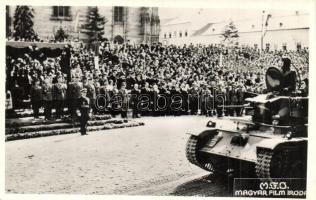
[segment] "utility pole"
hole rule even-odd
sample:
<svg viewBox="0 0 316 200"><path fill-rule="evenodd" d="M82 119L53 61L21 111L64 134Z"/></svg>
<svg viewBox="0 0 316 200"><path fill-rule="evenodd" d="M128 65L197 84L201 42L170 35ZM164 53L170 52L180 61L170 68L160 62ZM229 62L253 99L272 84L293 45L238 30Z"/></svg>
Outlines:
<svg viewBox="0 0 316 200"><path fill-rule="evenodd" d="M263 29L264 25L264 16L265 12L263 9L262 14L262 19L261 34L261 44L260 42L261 49L261 53L263 50L263 33L264 27Z"/></svg>

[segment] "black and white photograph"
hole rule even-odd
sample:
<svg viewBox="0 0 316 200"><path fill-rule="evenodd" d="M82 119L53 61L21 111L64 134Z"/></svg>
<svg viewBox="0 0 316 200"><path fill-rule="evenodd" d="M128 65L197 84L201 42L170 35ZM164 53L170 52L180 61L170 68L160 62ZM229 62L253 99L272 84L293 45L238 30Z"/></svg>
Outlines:
<svg viewBox="0 0 316 200"><path fill-rule="evenodd" d="M3 84L5 88L4 133L4 195L32 194L41 195L109 195L187 197L212 197L307 198L314 192L307 189L309 152L314 142L310 143L309 126L311 112L309 108L310 80L310 41L315 36L311 30L311 21L315 14L308 9L309 1L301 1L308 6L276 7L215 7L211 5L187 7L150 4L146 3L135 6L114 2L110 5L99 4L80 5L73 1L51 2L47 6L13 1L2 6L5 17L4 59Z"/></svg>

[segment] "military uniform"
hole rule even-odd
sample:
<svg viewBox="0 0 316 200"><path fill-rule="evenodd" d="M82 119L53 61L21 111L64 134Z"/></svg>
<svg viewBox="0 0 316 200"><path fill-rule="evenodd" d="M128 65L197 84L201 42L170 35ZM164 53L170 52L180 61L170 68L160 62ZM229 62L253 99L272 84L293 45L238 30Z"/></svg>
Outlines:
<svg viewBox="0 0 316 200"><path fill-rule="evenodd" d="M91 109L90 106L90 102L89 98L85 97L86 96L82 96L78 98L77 101L78 108L80 112L79 120L80 124L80 129L81 135L86 135L87 123L90 118L90 113ZM83 89L83 90L87 91L84 89Z"/></svg>
<svg viewBox="0 0 316 200"><path fill-rule="evenodd" d="M43 86L43 99L44 111L45 119L51 119L52 111L52 84L50 83L44 83Z"/></svg>
<svg viewBox="0 0 316 200"><path fill-rule="evenodd" d="M121 117L123 118L127 118L128 102L128 94L126 89L125 88L121 88L118 93L118 94L121 98L122 102L121 103ZM125 84L124 82L123 84Z"/></svg>
<svg viewBox="0 0 316 200"><path fill-rule="evenodd" d="M215 104L216 109L217 117L222 117L223 115L224 107L223 107L225 103L225 94L224 90L220 89L216 89Z"/></svg>
<svg viewBox="0 0 316 200"><path fill-rule="evenodd" d="M238 88L237 91L237 105L242 106L244 103L244 93L241 88ZM241 107L236 107L235 111L236 111L237 116L241 116L243 112L243 108Z"/></svg>
<svg viewBox="0 0 316 200"><path fill-rule="evenodd" d="M284 89L284 93L285 95L289 95L296 90L296 73L293 71L286 71L283 75L282 88Z"/></svg>
<svg viewBox="0 0 316 200"><path fill-rule="evenodd" d="M138 118L139 116L139 112L138 105L139 101L138 98L140 95L140 91L141 90L137 89L134 88L131 92L131 96L132 96L131 100L132 110L132 117L134 118Z"/></svg>
<svg viewBox="0 0 316 200"><path fill-rule="evenodd" d="M87 90L87 97L88 97L90 101L90 105L94 113L96 112L95 102L96 98L96 89L94 85L95 84L89 83L88 84L84 86Z"/></svg>
<svg viewBox="0 0 316 200"><path fill-rule="evenodd" d="M290 70L291 60L288 58L284 58L282 59L283 63L282 69L283 73L283 79L281 84L283 91L284 95L289 95L296 90L296 72Z"/></svg>
<svg viewBox="0 0 316 200"><path fill-rule="evenodd" d="M192 88L189 93L189 104L190 114L192 115L196 115L198 111L199 105L199 92L197 88Z"/></svg>
<svg viewBox="0 0 316 200"><path fill-rule="evenodd" d="M39 110L42 104L43 95L42 91L43 93L42 87L39 85L33 85L31 89L31 100L32 106L34 117L34 118L38 118L39 116Z"/></svg>
<svg viewBox="0 0 316 200"><path fill-rule="evenodd" d="M97 103L97 107L99 108L98 112L103 113L104 113L104 112L107 108L109 104L110 100L110 94L106 86L105 85L101 85L103 86L100 86L100 97L96 103Z"/></svg>
<svg viewBox="0 0 316 200"><path fill-rule="evenodd" d="M63 83L55 83L53 86L53 94L54 106L56 110L56 117L59 118L63 116L64 104L66 92L66 85Z"/></svg>
<svg viewBox="0 0 316 200"><path fill-rule="evenodd" d="M143 116L146 115L150 115L151 110L152 112L153 103L152 105L153 100L152 98L153 94L149 87L145 87L141 89L141 96L146 97L148 97L146 98L142 98L141 103L141 112ZM148 98L149 101L147 101L147 98Z"/></svg>
<svg viewBox="0 0 316 200"><path fill-rule="evenodd" d="M75 117L76 113L78 99L80 98L80 90L82 89L81 85L77 82L70 82L68 87L67 94L68 108L70 112L71 117Z"/></svg>

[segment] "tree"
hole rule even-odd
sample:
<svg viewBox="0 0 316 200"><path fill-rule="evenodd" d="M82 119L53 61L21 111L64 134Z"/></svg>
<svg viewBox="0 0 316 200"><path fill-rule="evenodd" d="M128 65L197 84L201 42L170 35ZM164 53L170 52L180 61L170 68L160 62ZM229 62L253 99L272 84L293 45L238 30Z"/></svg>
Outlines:
<svg viewBox="0 0 316 200"><path fill-rule="evenodd" d="M57 41L61 42L68 38L68 36L66 32L64 31L62 27L60 27L56 32L54 38L55 36L55 41Z"/></svg>
<svg viewBox="0 0 316 200"><path fill-rule="evenodd" d="M11 35L11 20L12 20L10 16L10 10L9 6L6 6L6 37L12 36Z"/></svg>
<svg viewBox="0 0 316 200"><path fill-rule="evenodd" d="M32 8L28 6L17 6L15 10L13 25L14 30L13 35L13 36L15 39L19 39L32 40L37 39L37 35L33 29L33 22L34 14L33 16L34 11L33 8Z"/></svg>
<svg viewBox="0 0 316 200"><path fill-rule="evenodd" d="M238 32L238 30L233 22L234 21L230 21L228 25L225 26L221 34L222 38L223 36L223 41L221 42L225 43L229 44L227 45L234 44L239 37Z"/></svg>
<svg viewBox="0 0 316 200"><path fill-rule="evenodd" d="M89 38L89 41L90 43L94 41L99 41L103 40L104 30L104 26L108 21L107 19L99 14L98 7L92 7L94 8L90 8L89 13L87 17L87 22L86 26L87 32L86 32Z"/></svg>

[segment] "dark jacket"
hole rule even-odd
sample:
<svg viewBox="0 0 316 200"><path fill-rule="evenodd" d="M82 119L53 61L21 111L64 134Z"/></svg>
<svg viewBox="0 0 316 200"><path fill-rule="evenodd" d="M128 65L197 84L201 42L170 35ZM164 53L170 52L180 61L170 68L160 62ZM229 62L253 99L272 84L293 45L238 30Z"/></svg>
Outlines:
<svg viewBox="0 0 316 200"><path fill-rule="evenodd" d="M46 101L52 101L52 85L50 84L46 85L45 83L43 86L43 100Z"/></svg>
<svg viewBox="0 0 316 200"><path fill-rule="evenodd" d="M41 86L32 86L31 91L31 101L34 102L41 101L43 98L43 90Z"/></svg>
<svg viewBox="0 0 316 200"><path fill-rule="evenodd" d="M91 110L90 106L90 102L89 98L85 97L79 97L77 100L79 110L81 114L81 119L84 120L88 120L89 118L90 108Z"/></svg>
<svg viewBox="0 0 316 200"><path fill-rule="evenodd" d="M64 100L65 98L66 92L66 88L64 84L60 83L57 83L53 85L53 99L56 100Z"/></svg>
<svg viewBox="0 0 316 200"><path fill-rule="evenodd" d="M284 89L287 88L287 92L291 92L295 91L296 87L296 73L293 71L288 71L283 74L282 88Z"/></svg>

